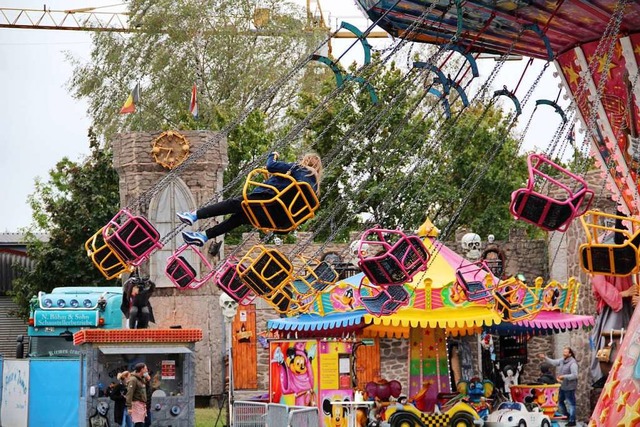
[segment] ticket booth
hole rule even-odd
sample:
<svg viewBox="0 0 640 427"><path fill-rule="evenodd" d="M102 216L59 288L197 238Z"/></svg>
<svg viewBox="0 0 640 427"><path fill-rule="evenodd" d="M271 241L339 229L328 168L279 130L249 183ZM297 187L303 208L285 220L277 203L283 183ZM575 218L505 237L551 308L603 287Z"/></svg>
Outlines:
<svg viewBox="0 0 640 427"><path fill-rule="evenodd" d="M132 371L136 364L142 362L147 365L151 378L151 401L149 406L152 423L157 426L190 427L195 425L195 383L192 379L195 374L195 342L202 340L202 329L127 329L125 330L84 330L74 334L74 341L81 349L81 360L83 376L80 397L81 420L86 420L86 424L81 425L93 426L114 425L113 412L113 402L108 396L109 387L117 382L117 374L125 370Z"/></svg>

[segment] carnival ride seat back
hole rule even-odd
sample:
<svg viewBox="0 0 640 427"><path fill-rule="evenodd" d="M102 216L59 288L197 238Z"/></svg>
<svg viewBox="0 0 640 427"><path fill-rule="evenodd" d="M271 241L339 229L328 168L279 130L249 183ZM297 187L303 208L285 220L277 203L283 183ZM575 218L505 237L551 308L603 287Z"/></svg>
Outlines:
<svg viewBox="0 0 640 427"><path fill-rule="evenodd" d="M539 312L541 307L538 296L525 284L514 278L510 278L500 283L499 287L494 288L493 293L495 300L495 308L497 312L501 313L503 319L515 321L527 319L533 316Z"/></svg>
<svg viewBox="0 0 640 427"><path fill-rule="evenodd" d="M429 256L428 252L421 239L416 236L408 236L398 230L387 230L375 228L365 232L361 238L360 245L367 244L382 249L377 255L360 257L358 263L359 267L372 283L378 286L400 285L409 281L420 271L426 269ZM375 240L367 240L371 237Z"/></svg>
<svg viewBox="0 0 640 427"><path fill-rule="evenodd" d="M293 302L294 292L291 284L293 280L292 274L293 270L293 266L289 260L285 256L275 249L267 249L260 245L255 245L239 262L236 270L241 280L256 294L272 305L279 313L286 313Z"/></svg>
<svg viewBox="0 0 640 427"><path fill-rule="evenodd" d="M263 182L271 174L265 169L256 169L249 174L244 186L242 208L254 227L263 231L272 231L280 233L290 232L307 220L314 217L315 213L319 206L319 201L315 192L309 183L296 181L293 177L287 174L276 173L272 174L290 182L285 188L280 190L273 186ZM271 198L251 198L251 192L258 187L269 190L268 194L273 194Z"/></svg>
<svg viewBox="0 0 640 427"><path fill-rule="evenodd" d="M124 208L119 213L115 215L103 229L103 236L105 241L113 250L117 252L124 261L133 266L137 266L146 260L152 251L161 247L160 238L160 234L152 224L145 218L141 216L134 216Z"/></svg>
<svg viewBox="0 0 640 427"><path fill-rule="evenodd" d="M409 294L403 285L391 285L380 289L380 292L374 296L361 296L361 301L367 312L375 316L389 315L395 313L400 308L409 302Z"/></svg>
<svg viewBox="0 0 640 427"><path fill-rule="evenodd" d="M580 219L587 236L587 242L579 247L580 258L580 264L583 270L590 273L617 276L626 276L640 272L640 220L632 218L609 214L597 211L589 211ZM627 221L632 224L632 228L637 230L633 235L627 229L618 229L606 224L605 220L616 221ZM624 239L621 243L602 243L599 238L606 233L623 235Z"/></svg>
<svg viewBox="0 0 640 427"><path fill-rule="evenodd" d="M192 245L184 245L179 247L167 260L167 265L165 269L165 274L176 287L181 290L192 289L198 289L208 281L215 273L210 263L202 253ZM183 254L188 250L191 251L195 256L205 267L206 272L198 278L198 272L189 262Z"/></svg>
<svg viewBox="0 0 640 427"><path fill-rule="evenodd" d="M131 272L134 268L126 263L117 252L114 251L104 240L103 232L104 226L85 242L85 249L92 262L98 269L104 277L108 280L118 277L125 272Z"/></svg>
<svg viewBox="0 0 640 427"><path fill-rule="evenodd" d="M183 289L188 287L195 279L197 275L196 271L183 256L178 256L171 260L166 267L166 271L171 277L174 284Z"/></svg>
<svg viewBox="0 0 640 427"><path fill-rule="evenodd" d="M461 267L456 270L456 279L458 283L464 291L469 301L489 300L492 296L491 289L494 283L491 271L484 261L478 263L474 263Z"/></svg>
<svg viewBox="0 0 640 427"><path fill-rule="evenodd" d="M238 260L234 257L229 257L224 263L216 272L213 277L214 283L229 296L241 305L247 305L252 303L255 299L256 295L240 278L237 270L238 266ZM240 267L241 271L243 268L241 265Z"/></svg>
<svg viewBox="0 0 640 427"><path fill-rule="evenodd" d="M588 189L586 182L580 177L570 172L538 154L531 154L528 158L529 176L527 187L513 192L510 210L514 217L528 222L548 231L566 231L572 220L576 217L584 214L591 204L593 197L593 191ZM569 181L568 185L551 176L551 174L558 175ZM560 196L552 197L543 193L549 193L554 192L565 197ZM572 187L579 189L573 191Z"/></svg>

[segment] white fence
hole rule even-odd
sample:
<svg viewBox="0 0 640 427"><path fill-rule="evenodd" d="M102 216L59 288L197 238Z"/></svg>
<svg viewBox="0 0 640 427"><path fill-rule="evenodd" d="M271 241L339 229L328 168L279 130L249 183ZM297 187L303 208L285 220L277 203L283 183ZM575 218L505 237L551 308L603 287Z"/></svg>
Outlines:
<svg viewBox="0 0 640 427"><path fill-rule="evenodd" d="M235 401L233 405L233 412L232 427L319 427L319 417L318 408L314 407L305 407L289 406L278 404L269 404L246 401Z"/></svg>

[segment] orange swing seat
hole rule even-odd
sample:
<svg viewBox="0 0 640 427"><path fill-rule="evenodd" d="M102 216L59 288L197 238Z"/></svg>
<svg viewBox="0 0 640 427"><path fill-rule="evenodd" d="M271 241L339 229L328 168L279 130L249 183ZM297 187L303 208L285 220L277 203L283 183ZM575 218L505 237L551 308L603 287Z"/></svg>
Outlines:
<svg viewBox="0 0 640 427"><path fill-rule="evenodd" d="M268 232L272 231L280 233L286 233L295 229L309 219L313 218L319 206L319 201L315 192L309 183L296 181L293 177L287 174L275 173L271 174L265 169L255 169L247 177L243 190L243 197L242 208L253 226L261 231ZM279 190L275 187L264 183L270 175L277 176L290 182L284 189ZM271 190L275 195L268 199L251 199L251 192L260 187Z"/></svg>
<svg viewBox="0 0 640 427"><path fill-rule="evenodd" d="M133 271L134 267L126 263L119 254L110 247L105 241L103 235L104 226L85 242L85 249L88 256L104 277L108 280L120 277L124 273Z"/></svg>
<svg viewBox="0 0 640 427"><path fill-rule="evenodd" d="M241 280L258 296L262 298L274 308L278 313L285 314L289 311L290 306L295 302L294 290L291 285L293 278L293 266L286 256L274 249L268 249L261 245L255 245L248 252L237 264L236 270Z"/></svg>
<svg viewBox="0 0 640 427"><path fill-rule="evenodd" d="M622 277L640 272L640 220L633 218L609 214L593 210L587 212L580 218L587 237L587 242L579 246L579 256L581 268L588 273L608 275ZM618 229L608 224L618 221L628 221L632 226L633 234L625 229ZM625 238L623 242L618 244L613 241L614 234L621 234ZM612 242L607 242L610 238Z"/></svg>

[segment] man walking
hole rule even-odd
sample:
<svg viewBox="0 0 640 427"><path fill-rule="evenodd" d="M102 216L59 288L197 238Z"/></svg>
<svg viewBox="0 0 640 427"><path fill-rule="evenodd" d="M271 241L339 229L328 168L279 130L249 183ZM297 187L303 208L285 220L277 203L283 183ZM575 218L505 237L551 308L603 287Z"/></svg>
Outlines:
<svg viewBox="0 0 640 427"><path fill-rule="evenodd" d="M563 358L557 359L552 359L547 357L541 353L539 357L549 363L557 367L557 379L561 384L559 394L559 408L562 413L568 416L567 427L576 426L576 401L575 392L577 387L578 377L578 364L575 358L575 354L570 347L563 348Z"/></svg>

